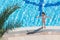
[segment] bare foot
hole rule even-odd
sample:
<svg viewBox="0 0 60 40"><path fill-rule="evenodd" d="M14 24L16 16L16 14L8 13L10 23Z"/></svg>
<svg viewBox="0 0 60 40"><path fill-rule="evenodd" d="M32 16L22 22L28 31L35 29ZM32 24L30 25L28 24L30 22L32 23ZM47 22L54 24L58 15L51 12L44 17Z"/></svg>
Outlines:
<svg viewBox="0 0 60 40"><path fill-rule="evenodd" d="M46 29L45 25L43 28Z"/></svg>

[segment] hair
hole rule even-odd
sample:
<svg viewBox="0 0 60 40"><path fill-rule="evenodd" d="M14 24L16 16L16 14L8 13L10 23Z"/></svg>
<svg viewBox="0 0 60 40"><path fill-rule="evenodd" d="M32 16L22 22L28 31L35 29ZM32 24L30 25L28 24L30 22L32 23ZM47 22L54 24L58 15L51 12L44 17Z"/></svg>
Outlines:
<svg viewBox="0 0 60 40"><path fill-rule="evenodd" d="M43 12L41 13L45 15L45 13Z"/></svg>

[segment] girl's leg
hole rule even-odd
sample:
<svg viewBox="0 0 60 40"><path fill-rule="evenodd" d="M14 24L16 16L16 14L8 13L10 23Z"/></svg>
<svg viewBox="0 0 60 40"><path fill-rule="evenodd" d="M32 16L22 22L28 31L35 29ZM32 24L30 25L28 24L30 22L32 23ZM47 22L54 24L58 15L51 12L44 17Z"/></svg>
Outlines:
<svg viewBox="0 0 60 40"><path fill-rule="evenodd" d="M45 22L42 22L42 27L45 28L47 28L45 26Z"/></svg>
<svg viewBox="0 0 60 40"><path fill-rule="evenodd" d="M43 25L43 21L42 23L42 27L45 27Z"/></svg>
<svg viewBox="0 0 60 40"><path fill-rule="evenodd" d="M46 28L45 23L44 21L43 26L44 24L44 28Z"/></svg>
<svg viewBox="0 0 60 40"><path fill-rule="evenodd" d="M42 21L42 26L44 29L44 23Z"/></svg>

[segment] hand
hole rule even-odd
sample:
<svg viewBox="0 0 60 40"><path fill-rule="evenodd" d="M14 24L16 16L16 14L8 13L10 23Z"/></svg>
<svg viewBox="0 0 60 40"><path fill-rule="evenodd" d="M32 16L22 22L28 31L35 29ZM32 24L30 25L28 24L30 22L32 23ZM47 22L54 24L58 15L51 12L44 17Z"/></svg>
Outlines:
<svg viewBox="0 0 60 40"><path fill-rule="evenodd" d="M39 18L39 16L35 17L38 18Z"/></svg>
<svg viewBox="0 0 60 40"><path fill-rule="evenodd" d="M50 18L52 17L46 16L46 18Z"/></svg>

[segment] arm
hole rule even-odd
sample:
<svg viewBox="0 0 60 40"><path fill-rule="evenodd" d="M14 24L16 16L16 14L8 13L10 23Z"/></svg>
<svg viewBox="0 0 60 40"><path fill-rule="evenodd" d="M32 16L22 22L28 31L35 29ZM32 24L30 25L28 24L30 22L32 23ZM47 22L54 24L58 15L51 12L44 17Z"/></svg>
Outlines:
<svg viewBox="0 0 60 40"><path fill-rule="evenodd" d="M40 18L40 16L35 17L38 18Z"/></svg>
<svg viewBox="0 0 60 40"><path fill-rule="evenodd" d="M50 18L52 17L46 16L46 18Z"/></svg>

